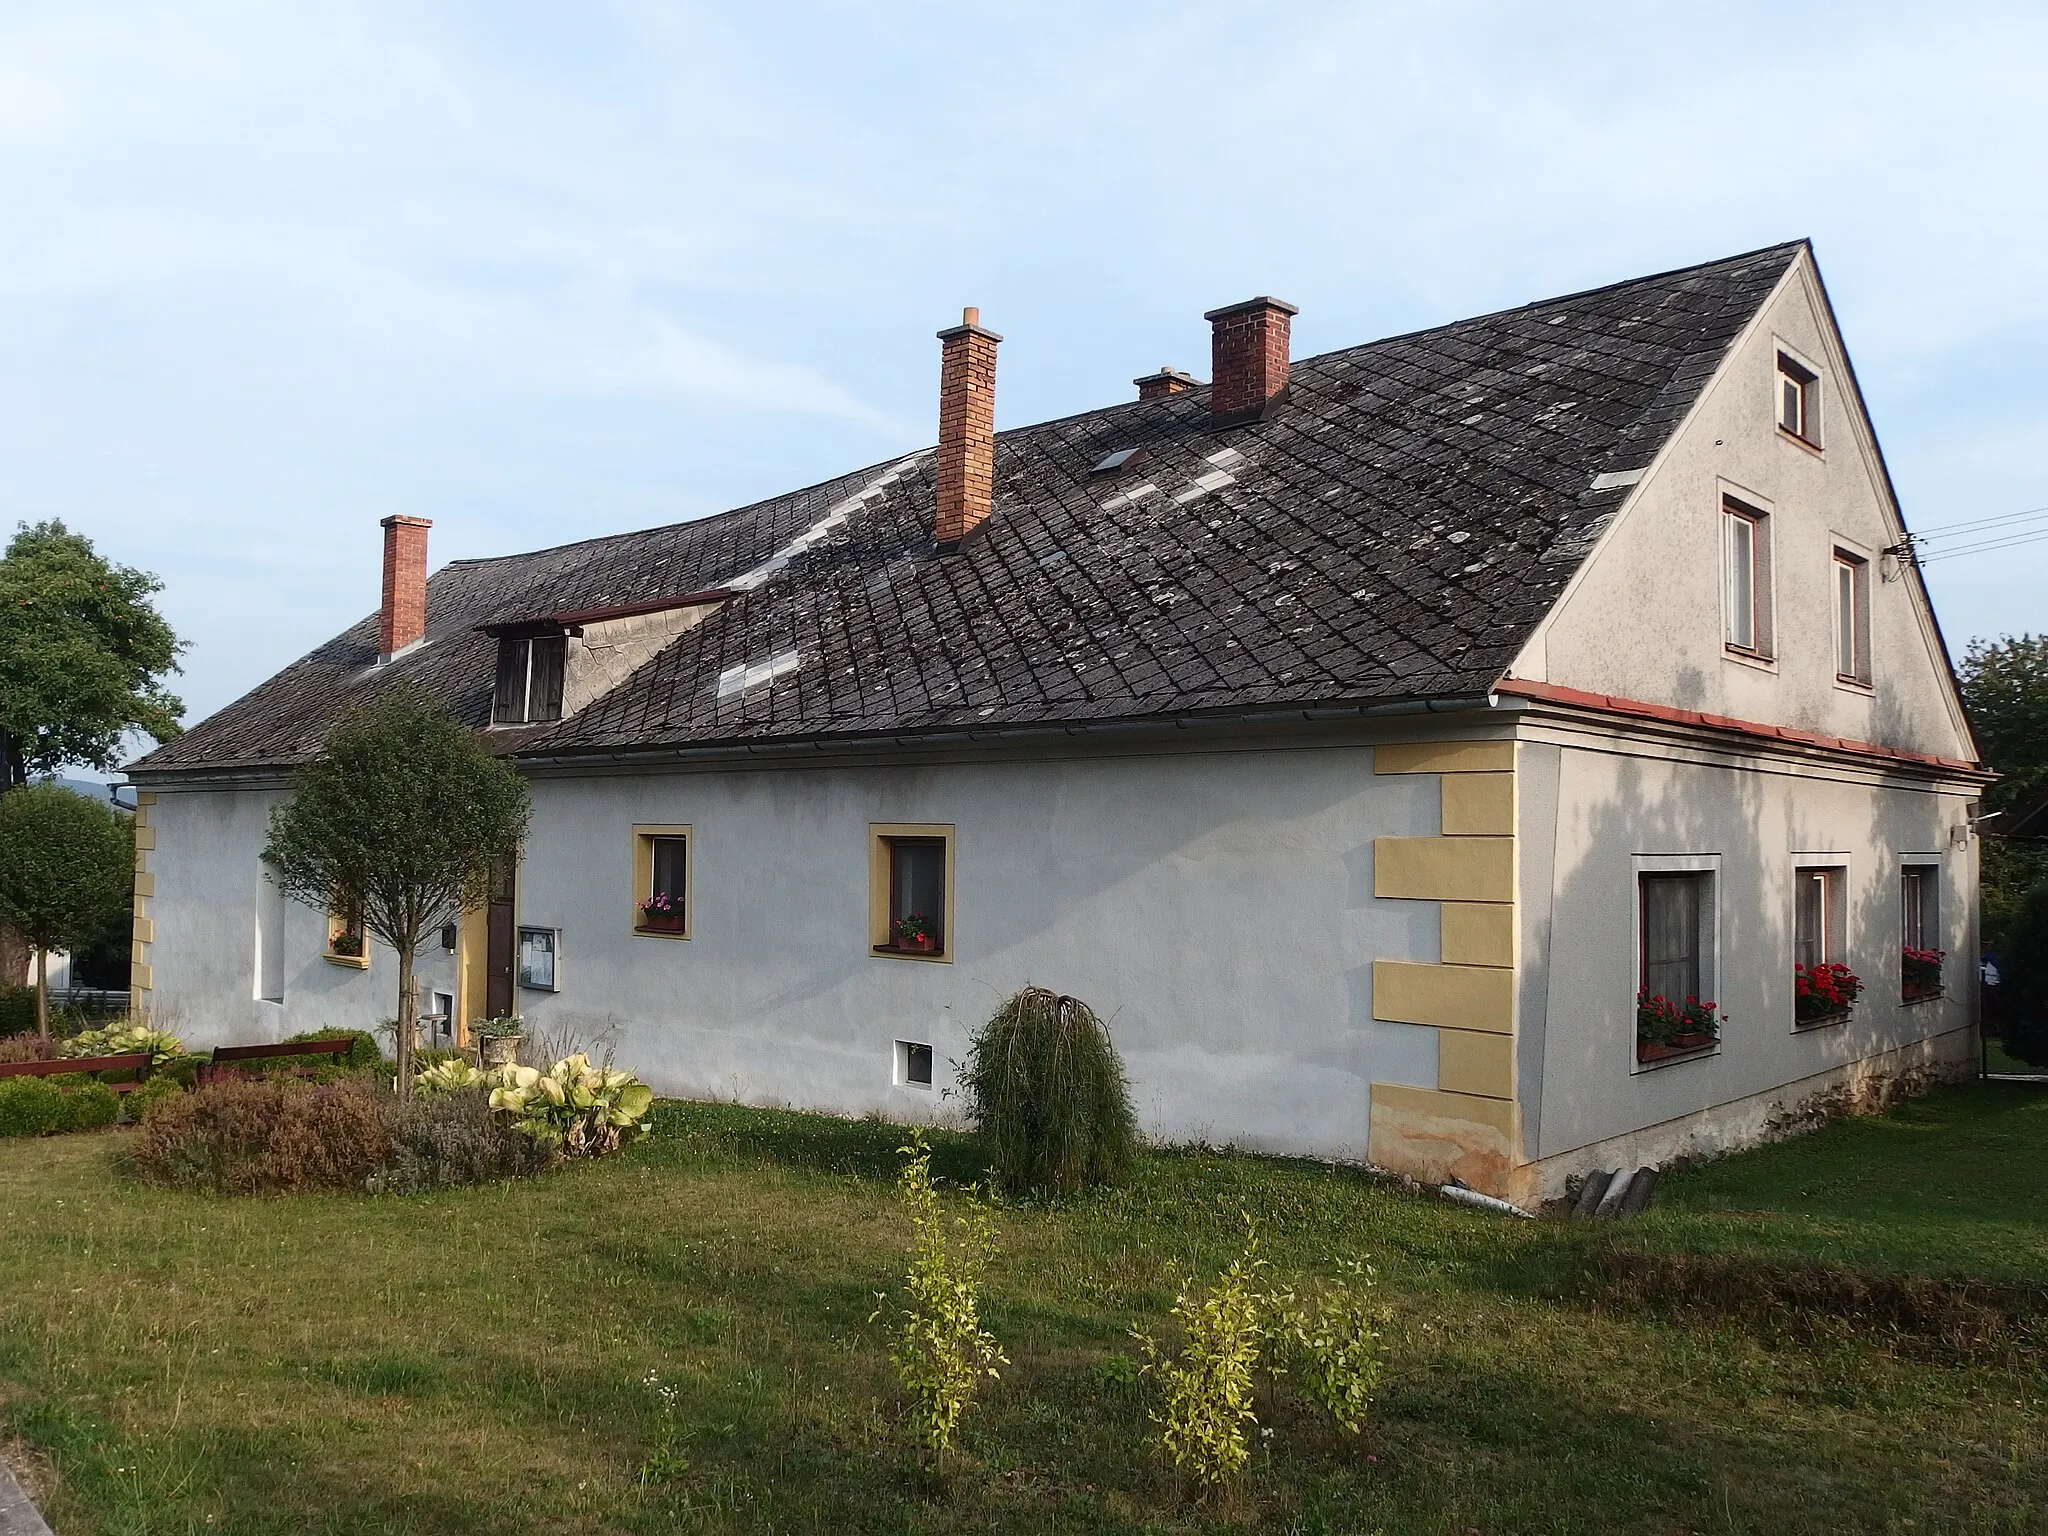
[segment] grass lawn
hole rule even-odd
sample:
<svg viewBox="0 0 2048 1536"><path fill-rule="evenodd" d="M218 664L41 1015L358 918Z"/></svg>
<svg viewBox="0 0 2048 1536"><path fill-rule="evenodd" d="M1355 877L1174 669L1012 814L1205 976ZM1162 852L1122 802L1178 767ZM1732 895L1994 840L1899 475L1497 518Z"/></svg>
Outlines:
<svg viewBox="0 0 2048 1536"><path fill-rule="evenodd" d="M2042 1075L2044 1068L2024 1062L2006 1053L2000 1040L1992 1039L1986 1042L1985 1053L1985 1071L1989 1074L2012 1075Z"/></svg>
<svg viewBox="0 0 2048 1536"><path fill-rule="evenodd" d="M1318 1165L1175 1152L1147 1156L1133 1187L1057 1209L1008 1208L986 1316L1014 1363L967 1419L966 1452L941 1480L917 1473L897 1422L899 1397L868 1314L898 1273L907 1233L891 1188L901 1133L885 1125L715 1106L664 1106L657 1137L618 1159L515 1185L410 1198L215 1199L143 1189L112 1170L121 1132L0 1145L0 1429L41 1459L59 1532L1167 1532L1225 1530L1294 1533L2038 1532L2048 1528L2048 1369L2035 1346L1934 1354L1847 1321L1821 1343L1799 1343L1708 1306L1640 1312L1604 1298L1586 1260L1615 1236L1564 1222L1515 1222L1424 1201ZM2041 1280L2048 1094L1977 1087L1667 1180L1668 1207L1626 1228L1626 1243ZM1211 1274L1235 1252L1252 1214L1277 1268L1316 1270L1354 1253L1374 1261L1393 1311L1386 1379L1362 1442L1332 1434L1283 1388L1260 1411L1272 1431L1233 1502L1199 1505L1147 1448L1146 1392L1121 1365L1130 1324L1160 1329L1180 1265ZM650 1373L675 1385L688 1472L655 1486L638 1475L662 1430ZM941 1172L976 1175L972 1142L940 1138Z"/></svg>

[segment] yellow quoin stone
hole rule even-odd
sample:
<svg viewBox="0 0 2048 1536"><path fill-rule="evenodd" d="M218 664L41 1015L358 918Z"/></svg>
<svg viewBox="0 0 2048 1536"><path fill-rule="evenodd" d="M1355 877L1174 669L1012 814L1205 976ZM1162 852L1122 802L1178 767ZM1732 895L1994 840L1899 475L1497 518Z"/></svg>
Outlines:
<svg viewBox="0 0 2048 1536"><path fill-rule="evenodd" d="M1510 837L1382 837L1374 840L1374 894L1379 898L1508 903L1514 899L1514 839Z"/></svg>
<svg viewBox="0 0 2048 1536"><path fill-rule="evenodd" d="M1514 1099L1514 1039L1511 1035L1442 1028L1439 1032L1438 1086L1441 1090L1503 1100Z"/></svg>
<svg viewBox="0 0 2048 1536"><path fill-rule="evenodd" d="M1446 837L1486 835L1512 837L1515 832L1515 781L1513 773L1471 773L1446 775L1441 782L1441 829Z"/></svg>
<svg viewBox="0 0 2048 1536"><path fill-rule="evenodd" d="M1471 1188L1511 1199L1523 1194L1515 1173L1519 1163L1517 1109L1512 1101L1377 1082L1372 1085L1368 1156L1377 1166L1399 1170L1426 1182L1441 1184L1455 1177Z"/></svg>
<svg viewBox="0 0 2048 1536"><path fill-rule="evenodd" d="M1511 772L1514 766L1514 744L1510 741L1472 741L1460 742L1403 743L1374 747L1374 772L1379 774Z"/></svg>
<svg viewBox="0 0 2048 1536"><path fill-rule="evenodd" d="M1445 964L1456 965L1510 967L1514 962L1514 906L1504 903L1470 903L1442 902L1440 906L1440 958Z"/></svg>
<svg viewBox="0 0 2048 1536"><path fill-rule="evenodd" d="M1514 973L1511 969L1378 960L1372 965L1373 1017L1378 1020L1429 1025L1452 1029L1508 1033L1512 1030Z"/></svg>

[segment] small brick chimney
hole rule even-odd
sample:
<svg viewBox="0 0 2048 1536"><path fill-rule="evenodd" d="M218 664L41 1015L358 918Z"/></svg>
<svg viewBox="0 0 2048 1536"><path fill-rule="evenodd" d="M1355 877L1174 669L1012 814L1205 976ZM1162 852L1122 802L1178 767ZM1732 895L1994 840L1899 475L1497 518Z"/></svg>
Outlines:
<svg viewBox="0 0 2048 1536"><path fill-rule="evenodd" d="M1162 365L1157 372L1133 380L1139 391L1138 397L1141 402L1186 392L1199 388L1199 381L1187 373Z"/></svg>
<svg viewBox="0 0 2048 1536"><path fill-rule="evenodd" d="M951 552L983 525L992 513L995 436L993 409L997 346L1002 336L980 326L978 308L964 308L961 325L937 332L943 348L940 387L940 424L936 463L937 506L934 532L940 552Z"/></svg>
<svg viewBox="0 0 2048 1536"><path fill-rule="evenodd" d="M1204 317L1212 323L1212 416L1222 425L1254 420L1286 390L1290 365L1289 341L1290 317L1300 312L1294 306L1268 296L1264 296L1207 312Z"/></svg>
<svg viewBox="0 0 2048 1536"><path fill-rule="evenodd" d="M379 623L379 654L385 661L424 637L426 612L427 541L431 520L394 514L381 520L384 533L382 599Z"/></svg>

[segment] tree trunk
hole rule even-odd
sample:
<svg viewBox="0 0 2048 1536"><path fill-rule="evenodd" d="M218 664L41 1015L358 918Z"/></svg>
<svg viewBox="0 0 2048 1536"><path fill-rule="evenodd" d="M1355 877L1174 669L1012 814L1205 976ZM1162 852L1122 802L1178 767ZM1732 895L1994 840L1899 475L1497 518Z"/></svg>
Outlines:
<svg viewBox="0 0 2048 1536"><path fill-rule="evenodd" d="M417 1014L417 1001L414 982L414 950L409 943L398 949L399 987L396 1048L397 1066L397 1092L400 1097L409 1097L413 1088L412 1056Z"/></svg>
<svg viewBox="0 0 2048 1536"><path fill-rule="evenodd" d="M18 930L4 921L0 921L0 990L27 985L31 979L31 948Z"/></svg>
<svg viewBox="0 0 2048 1536"><path fill-rule="evenodd" d="M37 948L37 1034L42 1045L47 1046L49 1040L48 1019L48 949Z"/></svg>

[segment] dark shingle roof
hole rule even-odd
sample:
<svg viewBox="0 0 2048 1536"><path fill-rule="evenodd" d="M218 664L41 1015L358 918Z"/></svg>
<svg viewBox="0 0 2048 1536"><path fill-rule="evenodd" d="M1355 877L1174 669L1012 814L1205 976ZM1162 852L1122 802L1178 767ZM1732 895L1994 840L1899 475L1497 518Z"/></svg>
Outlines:
<svg viewBox="0 0 2048 1536"><path fill-rule="evenodd" d="M934 554L931 451L711 518L498 559L454 562L429 580L427 644L376 670L373 615L135 765L142 772L288 764L310 757L340 706L405 679L479 726L487 721L495 645L477 626L738 585L830 515L825 530L624 682L567 721L492 737L522 754L1010 725L1481 693L1496 681L1572 575L1627 489L1591 490L1597 476L1646 466L1802 247L1796 243L1298 361L1286 401L1259 423L1215 430L1205 389L1001 432L996 457L996 511L983 536L953 555ZM774 680L721 699L720 674L794 651L800 663ZM1145 450L1119 473L1089 473L1112 450Z"/></svg>

